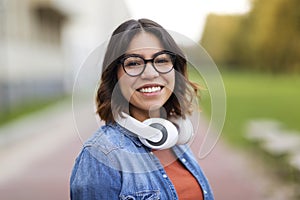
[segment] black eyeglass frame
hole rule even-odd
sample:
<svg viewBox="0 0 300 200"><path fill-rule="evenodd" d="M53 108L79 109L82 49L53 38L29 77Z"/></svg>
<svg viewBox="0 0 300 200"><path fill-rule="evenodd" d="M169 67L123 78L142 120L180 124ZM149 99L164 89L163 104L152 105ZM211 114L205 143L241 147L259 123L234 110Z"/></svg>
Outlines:
<svg viewBox="0 0 300 200"><path fill-rule="evenodd" d="M170 72L174 69L174 66L176 58L176 54L172 52L165 50L155 53L151 59L146 59L141 56L142 55L136 54L126 54L121 58L119 62L121 65L126 74L132 77L140 76L145 70L146 67L148 62L151 62L152 66L155 70L156 71L161 74L166 74ZM139 74L135 75L129 74L126 70L124 65L124 61L130 57L136 57L140 58L144 61L144 65L143 69ZM166 54L170 55L172 64L173 64L171 69L170 70L165 72L160 72L155 66L154 61L160 54Z"/></svg>

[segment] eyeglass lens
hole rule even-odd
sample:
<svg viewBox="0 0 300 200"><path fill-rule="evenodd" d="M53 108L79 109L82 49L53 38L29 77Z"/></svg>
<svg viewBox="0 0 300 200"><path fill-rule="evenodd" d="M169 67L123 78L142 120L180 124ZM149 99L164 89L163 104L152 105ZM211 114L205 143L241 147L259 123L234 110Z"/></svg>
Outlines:
<svg viewBox="0 0 300 200"><path fill-rule="evenodd" d="M135 76L139 75L143 72L145 67L146 67L147 62L149 62L150 61L155 69L157 71L160 73L168 73L173 67L173 60L172 55L171 55L167 53L163 53L156 56L152 59L146 60L144 58L137 56L131 56L126 58L123 62L123 67L126 73L130 75Z"/></svg>

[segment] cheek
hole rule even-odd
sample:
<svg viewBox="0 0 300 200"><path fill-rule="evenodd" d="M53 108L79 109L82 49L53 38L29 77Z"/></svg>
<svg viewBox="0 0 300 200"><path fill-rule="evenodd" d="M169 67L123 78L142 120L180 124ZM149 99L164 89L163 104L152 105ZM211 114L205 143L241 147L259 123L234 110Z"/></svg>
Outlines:
<svg viewBox="0 0 300 200"><path fill-rule="evenodd" d="M122 94L127 101L129 101L130 98L133 92L133 90L131 86L132 86L133 82L125 73L122 69L121 67L121 71L119 68L118 73L118 84L120 88Z"/></svg>

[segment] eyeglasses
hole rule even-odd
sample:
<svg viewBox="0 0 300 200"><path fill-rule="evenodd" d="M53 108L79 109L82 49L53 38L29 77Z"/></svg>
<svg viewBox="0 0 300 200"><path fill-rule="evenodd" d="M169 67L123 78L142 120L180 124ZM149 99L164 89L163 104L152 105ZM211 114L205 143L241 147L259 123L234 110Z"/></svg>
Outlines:
<svg viewBox="0 0 300 200"><path fill-rule="evenodd" d="M141 75L144 71L148 62L152 62L151 63L154 69L158 72L162 74L165 74L171 71L173 68L175 60L176 57L174 53L167 51L162 51L155 54L154 55L152 59L145 59L139 55L137 54L129 54L124 56L120 61L121 64L124 70L129 76L133 76L133 77Z"/></svg>

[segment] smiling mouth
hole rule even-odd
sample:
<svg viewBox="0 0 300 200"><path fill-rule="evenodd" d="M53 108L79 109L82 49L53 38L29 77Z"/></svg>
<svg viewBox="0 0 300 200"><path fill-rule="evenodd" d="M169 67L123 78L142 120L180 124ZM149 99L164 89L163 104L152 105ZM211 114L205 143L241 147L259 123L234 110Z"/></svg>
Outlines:
<svg viewBox="0 0 300 200"><path fill-rule="evenodd" d="M149 86L140 88L136 91L138 91L142 93L153 93L161 91L163 88L164 87L160 86L156 85L158 86Z"/></svg>

